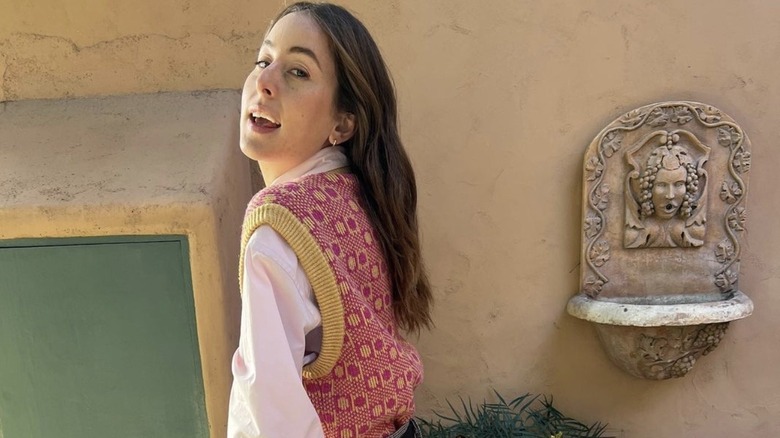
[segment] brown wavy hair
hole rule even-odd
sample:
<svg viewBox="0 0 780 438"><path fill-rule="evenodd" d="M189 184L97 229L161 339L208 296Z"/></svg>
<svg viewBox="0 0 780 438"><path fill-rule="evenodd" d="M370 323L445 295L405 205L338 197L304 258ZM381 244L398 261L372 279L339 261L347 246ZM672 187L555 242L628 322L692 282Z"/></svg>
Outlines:
<svg viewBox="0 0 780 438"><path fill-rule="evenodd" d="M430 328L432 296L421 255L416 208L417 204L416 181L410 161L403 147L397 128L397 107L395 89L386 65L376 44L365 26L348 11L340 6L324 3L299 2L286 7L273 21L270 27L285 15L298 12L307 14L317 23L327 38L335 60L338 84L336 103L338 109L355 115L355 132L352 138L343 144L350 159L351 169L361 183L369 216L377 230L388 264L391 283L395 319L401 328L409 332L419 332L422 327Z"/></svg>

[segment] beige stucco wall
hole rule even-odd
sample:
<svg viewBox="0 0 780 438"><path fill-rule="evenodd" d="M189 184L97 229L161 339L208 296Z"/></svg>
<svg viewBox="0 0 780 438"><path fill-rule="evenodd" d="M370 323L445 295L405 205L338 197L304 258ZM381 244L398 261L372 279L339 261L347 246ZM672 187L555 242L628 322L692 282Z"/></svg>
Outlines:
<svg viewBox="0 0 780 438"><path fill-rule="evenodd" d="M83 236L184 235L187 239L207 419L213 437L222 436L226 427L228 394L232 380L229 363L237 343L240 306L237 288L237 264L241 221L247 198L251 196L250 165L236 147L239 93L233 90L196 93L166 93L55 101L34 100L6 103L0 110L0 239L79 237Z"/></svg>
<svg viewBox="0 0 780 438"><path fill-rule="evenodd" d="M581 419L610 421L612 433L620 437L743 436L780 434L780 374L775 369L780 359L780 334L776 323L780 300L774 292L780 289L780 232L773 216L780 208L774 172L780 161L780 151L774 147L780 96L776 72L780 70L780 3L759 1L536 1L394 0L383 2L352 0L346 2L373 31L395 76L400 101L402 134L418 172L424 248L436 292L435 329L418 340L428 375L418 394L421 414L446 406L443 400L461 395L481 400L493 387L510 396L527 391L553 394L560 409ZM733 324L724 342L685 378L662 382L639 381L609 364L590 326L565 314L566 300L578 290L581 162L585 147L604 125L624 112L647 103L669 100L695 100L715 105L733 117L748 133L754 146L747 241L742 260L741 288L755 301L755 315ZM0 100L9 100L240 87L268 20L283 2L141 0L133 2L0 1Z"/></svg>

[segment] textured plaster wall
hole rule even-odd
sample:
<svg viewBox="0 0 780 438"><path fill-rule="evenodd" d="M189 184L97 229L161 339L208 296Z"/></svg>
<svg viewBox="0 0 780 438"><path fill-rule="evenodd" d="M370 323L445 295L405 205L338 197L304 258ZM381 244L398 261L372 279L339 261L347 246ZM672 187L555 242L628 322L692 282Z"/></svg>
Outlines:
<svg viewBox="0 0 780 438"><path fill-rule="evenodd" d="M490 387L510 396L527 391L553 394L561 410L583 419L610 421L612 432L619 437L742 436L780 434L780 374L775 370L780 358L780 332L777 327L780 281L780 230L775 224L780 202L775 186L780 153L776 146L780 93L776 72L780 70L780 3L757 1L538 1L394 0L385 2L345 1L373 31L393 72L400 100L402 134L418 172L424 248L436 295L436 329L418 339L428 375L418 394L421 414L444 409L446 397L490 398ZM565 314L566 301L578 288L581 177L581 160L586 146L603 126L626 111L648 103L674 99L706 102L730 114L748 133L754 146L747 239L742 261L741 288L755 301L755 315L733 324L724 342L685 378L661 382L640 381L625 374L607 361L590 326ZM283 2L218 1L59 2L3 1L0 19L0 100L240 87L268 20Z"/></svg>
<svg viewBox="0 0 780 438"><path fill-rule="evenodd" d="M196 93L166 93L52 101L34 100L5 103L0 108L0 239L141 235L182 235L187 237L200 359L208 421L214 437L223 436L226 425L228 393L232 380L229 363L237 343L240 308L236 280L241 219L250 191L250 169L244 156L235 147L239 92L228 90ZM59 339L35 339L42 343L58 343ZM4 266L0 266L0 281L5 281Z"/></svg>

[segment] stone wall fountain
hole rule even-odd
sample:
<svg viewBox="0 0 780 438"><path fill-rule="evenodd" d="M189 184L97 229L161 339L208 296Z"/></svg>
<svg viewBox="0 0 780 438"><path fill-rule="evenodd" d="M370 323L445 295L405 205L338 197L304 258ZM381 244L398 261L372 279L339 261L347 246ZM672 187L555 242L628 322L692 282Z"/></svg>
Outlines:
<svg viewBox="0 0 780 438"><path fill-rule="evenodd" d="M731 321L749 316L754 308L751 300L738 289L739 266L746 216L747 175L751 166L750 143L744 132L731 118L712 106L693 102L677 101L652 104L631 111L611 123L597 135L586 151L584 165L580 293L569 301L567 309L571 315L595 323L599 337L611 360L633 376L649 379L665 379L684 376L699 358L716 348Z"/></svg>

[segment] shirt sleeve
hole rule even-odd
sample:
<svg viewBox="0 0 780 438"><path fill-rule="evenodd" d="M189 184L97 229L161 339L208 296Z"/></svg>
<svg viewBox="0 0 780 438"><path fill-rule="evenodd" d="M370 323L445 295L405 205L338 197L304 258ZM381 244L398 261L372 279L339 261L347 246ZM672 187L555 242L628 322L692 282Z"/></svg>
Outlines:
<svg viewBox="0 0 780 438"><path fill-rule="evenodd" d="M321 317L315 305L305 298L311 295L309 283L298 264L297 258L285 241L269 226L261 226L254 233L247 245L245 264L239 346L232 359L233 384L231 392L228 425L228 438L319 438L324 436L320 420L303 386L302 373L306 334L321 323Z"/></svg>

